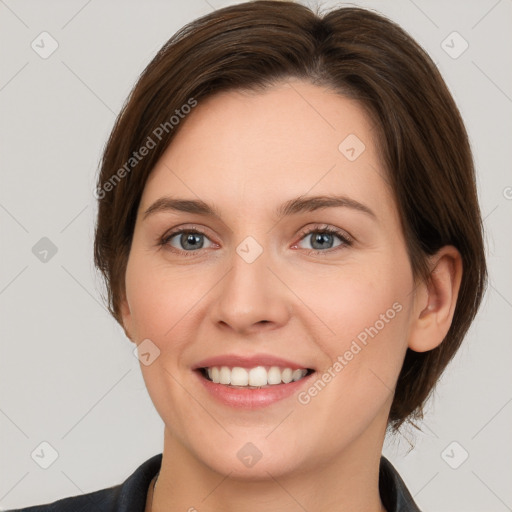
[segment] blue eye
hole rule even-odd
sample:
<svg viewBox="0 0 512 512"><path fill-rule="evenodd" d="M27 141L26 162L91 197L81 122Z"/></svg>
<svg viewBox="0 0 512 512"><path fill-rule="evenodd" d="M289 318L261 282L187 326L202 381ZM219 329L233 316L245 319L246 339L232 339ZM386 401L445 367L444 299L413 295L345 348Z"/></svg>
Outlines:
<svg viewBox="0 0 512 512"><path fill-rule="evenodd" d="M347 234L338 229L326 226L324 227L313 227L306 231L301 233L301 241L309 238L312 249L309 251L315 254L329 252L341 246L351 246L352 241ZM336 237L339 241L338 245L334 245Z"/></svg>
<svg viewBox="0 0 512 512"><path fill-rule="evenodd" d="M325 226L315 226L300 233L300 241L307 239L309 237L312 248L305 248L307 252L315 254L328 253L351 246L353 242L348 234L336 228ZM195 228L189 228L175 231L167 234L160 240L159 245L169 247L172 251L177 252L185 256L193 256L198 253L200 249L210 248L216 244L210 241L206 234ZM335 245L336 239L340 242ZM205 246L205 241L209 244ZM294 247L298 247L297 243Z"/></svg>
<svg viewBox="0 0 512 512"><path fill-rule="evenodd" d="M205 234L195 229L186 229L188 230L183 230L172 233L164 237L162 241L162 245L169 245L176 249L187 252L194 252L195 249L200 249L204 248L204 239L208 240ZM173 239L176 239L179 246L174 245Z"/></svg>

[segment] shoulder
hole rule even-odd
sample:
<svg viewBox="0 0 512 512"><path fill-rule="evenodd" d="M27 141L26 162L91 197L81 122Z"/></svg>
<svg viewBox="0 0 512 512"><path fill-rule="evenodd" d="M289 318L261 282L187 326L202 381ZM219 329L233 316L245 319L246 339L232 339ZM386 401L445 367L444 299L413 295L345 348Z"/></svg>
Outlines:
<svg viewBox="0 0 512 512"><path fill-rule="evenodd" d="M379 479L379 490L383 504L388 512L421 512L407 488L404 482L395 468L383 455L380 462Z"/></svg>
<svg viewBox="0 0 512 512"><path fill-rule="evenodd" d="M108 488L90 493L66 498L47 504L32 506L25 508L12 510L6 512L84 512L92 509L103 512L115 511L115 504L119 497L120 490L122 486L119 485L114 487Z"/></svg>
<svg viewBox="0 0 512 512"><path fill-rule="evenodd" d="M162 454L158 454L147 460L132 473L125 482L116 486L77 496L68 497L51 503L19 509L14 509L6 512L88 512L92 510L99 512L144 512L148 488L152 479L160 469Z"/></svg>

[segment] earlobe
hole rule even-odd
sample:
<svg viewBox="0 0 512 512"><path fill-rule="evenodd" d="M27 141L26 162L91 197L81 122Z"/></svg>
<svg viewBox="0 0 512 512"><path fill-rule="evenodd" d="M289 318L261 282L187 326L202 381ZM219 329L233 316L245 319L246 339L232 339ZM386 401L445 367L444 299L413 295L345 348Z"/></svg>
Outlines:
<svg viewBox="0 0 512 512"><path fill-rule="evenodd" d="M411 328L408 345L410 349L419 352L429 351L440 345L444 339L451 325L460 287L462 275L462 259L458 250L452 246L445 246L431 257L431 266L432 270L428 281L421 284L418 288L416 295L416 305L415 316Z"/></svg>

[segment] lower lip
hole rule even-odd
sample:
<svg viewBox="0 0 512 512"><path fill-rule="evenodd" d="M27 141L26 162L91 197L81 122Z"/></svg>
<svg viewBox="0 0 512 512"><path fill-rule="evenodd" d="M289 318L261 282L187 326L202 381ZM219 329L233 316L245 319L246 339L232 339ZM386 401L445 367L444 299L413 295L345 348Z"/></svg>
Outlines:
<svg viewBox="0 0 512 512"><path fill-rule="evenodd" d="M247 389L232 387L215 383L207 379L198 371L196 371L198 377L208 392L214 396L220 402L231 407L247 409L257 409L265 407L289 397L299 390L307 382L314 372L298 381L291 382L287 384L280 384L258 389Z"/></svg>

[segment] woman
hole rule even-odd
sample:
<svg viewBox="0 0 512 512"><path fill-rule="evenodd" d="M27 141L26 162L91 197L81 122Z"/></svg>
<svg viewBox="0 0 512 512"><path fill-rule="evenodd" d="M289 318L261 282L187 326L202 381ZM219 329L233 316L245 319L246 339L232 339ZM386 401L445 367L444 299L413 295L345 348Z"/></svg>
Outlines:
<svg viewBox="0 0 512 512"><path fill-rule="evenodd" d="M144 71L117 120L104 152L96 194L99 202L94 260L106 279L111 313L138 348L142 372L152 401L165 424L163 453L143 463L123 485L25 510L207 511L220 510L419 511L399 474L381 454L385 433L421 417L423 404L459 346L479 306L487 277L471 150L460 114L436 67L422 49L397 24L362 8L341 8L320 16L292 2L256 1L223 8L186 26L168 41Z"/></svg>

